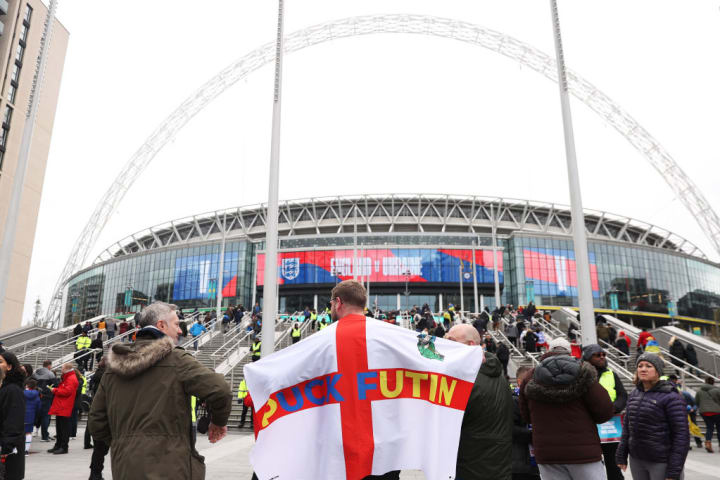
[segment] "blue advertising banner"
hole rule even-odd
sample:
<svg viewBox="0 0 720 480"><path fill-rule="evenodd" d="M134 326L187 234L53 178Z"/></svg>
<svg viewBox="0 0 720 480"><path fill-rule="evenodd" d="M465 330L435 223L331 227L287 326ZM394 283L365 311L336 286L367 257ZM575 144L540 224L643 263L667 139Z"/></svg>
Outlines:
<svg viewBox="0 0 720 480"><path fill-rule="evenodd" d="M175 279L173 293L173 300L181 300L215 298L217 291L217 282L220 256L218 252L211 254L181 257L176 259L175 268ZM238 251L225 252L223 279L222 284L224 297L235 297L235 292L227 286L232 286L232 280L237 277L238 267Z"/></svg>
<svg viewBox="0 0 720 480"><path fill-rule="evenodd" d="M620 415L616 415L607 422L597 425L599 437L600 437L601 443L613 443L620 442L622 434L622 424Z"/></svg>

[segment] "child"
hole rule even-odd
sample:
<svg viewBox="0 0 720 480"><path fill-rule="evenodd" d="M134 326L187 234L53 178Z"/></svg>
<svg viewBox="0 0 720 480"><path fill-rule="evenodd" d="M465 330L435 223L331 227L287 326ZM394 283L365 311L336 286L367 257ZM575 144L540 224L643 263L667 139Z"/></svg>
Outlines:
<svg viewBox="0 0 720 480"><path fill-rule="evenodd" d="M25 399L25 416L24 420L25 442L25 456L29 455L33 430L41 410L41 402L39 393L37 389L37 381L31 378L25 381L25 389L24 393Z"/></svg>

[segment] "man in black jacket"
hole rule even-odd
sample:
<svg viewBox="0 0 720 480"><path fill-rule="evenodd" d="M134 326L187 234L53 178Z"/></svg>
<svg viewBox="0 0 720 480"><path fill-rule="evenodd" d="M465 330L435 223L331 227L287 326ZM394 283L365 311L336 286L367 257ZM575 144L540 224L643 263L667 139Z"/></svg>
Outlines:
<svg viewBox="0 0 720 480"><path fill-rule="evenodd" d="M627 404L627 393L618 375L607 366L606 353L600 345L596 344L591 344L583 347L583 360L592 364L597 370L599 383L607 390L613 405L615 415L619 415L625 408ZM623 480L624 477L616 462L615 457L619 442L601 443L601 444L608 480Z"/></svg>
<svg viewBox="0 0 720 480"><path fill-rule="evenodd" d="M494 354L485 352L485 358L478 373L466 407L461 429L456 471L457 478L464 480L511 480L512 450L513 406L511 392L500 362ZM480 349L481 339L476 329L469 324L460 324L451 328L445 338L475 347Z"/></svg>

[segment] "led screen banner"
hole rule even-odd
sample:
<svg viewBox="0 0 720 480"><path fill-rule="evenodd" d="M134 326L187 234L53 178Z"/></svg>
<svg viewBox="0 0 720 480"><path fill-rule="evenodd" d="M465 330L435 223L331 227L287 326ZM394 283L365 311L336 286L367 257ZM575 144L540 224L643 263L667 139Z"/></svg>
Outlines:
<svg viewBox="0 0 720 480"><path fill-rule="evenodd" d="M374 282L406 282L418 283L427 282L458 283L462 275L463 282L473 283L472 266L472 249L358 249L354 264L352 248L345 250L328 250L280 252L278 256L278 276L280 284L298 284L331 283L353 278L353 268L357 279ZM494 284L492 251L477 249L475 253L476 273L478 283ZM257 285L264 285L265 254L260 253L257 259ZM502 251L497 251L499 280L503 283L503 262Z"/></svg>
<svg viewBox="0 0 720 480"><path fill-rule="evenodd" d="M175 267L175 277L173 295L173 300L187 300L205 298L216 298L218 287L217 283L220 258L220 253L180 257L176 258ZM231 298L236 296L238 268L238 251L233 251L225 252L223 268L222 294L223 298Z"/></svg>
<svg viewBox="0 0 720 480"><path fill-rule="evenodd" d="M542 296L578 296L576 269L574 251L570 250L535 248L524 248L524 261L526 282L533 282L534 294ZM597 267L594 253L590 252L589 257L590 263L591 285L594 297L599 298L599 287Z"/></svg>

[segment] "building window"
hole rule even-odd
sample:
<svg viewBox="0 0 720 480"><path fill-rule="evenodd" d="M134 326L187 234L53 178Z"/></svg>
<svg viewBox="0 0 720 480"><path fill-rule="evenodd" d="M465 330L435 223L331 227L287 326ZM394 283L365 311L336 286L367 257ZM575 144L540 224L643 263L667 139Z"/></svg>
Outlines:
<svg viewBox="0 0 720 480"><path fill-rule="evenodd" d="M22 63L24 56L24 49L23 45L19 43L17 47L15 61L16 59L16 62Z"/></svg>
<svg viewBox="0 0 720 480"><path fill-rule="evenodd" d="M16 63L15 62L13 69L13 71L11 77L11 81L13 81L18 84L20 72L20 66Z"/></svg>
<svg viewBox="0 0 720 480"><path fill-rule="evenodd" d="M27 37L29 29L26 25L22 25L20 35L20 40L22 43L26 43L27 41Z"/></svg>
<svg viewBox="0 0 720 480"><path fill-rule="evenodd" d="M26 4L26 10L24 18L24 22L25 22L28 24L30 24L31 19L33 11L32 7L28 4L27 6Z"/></svg>
<svg viewBox="0 0 720 480"><path fill-rule="evenodd" d="M13 108L11 106L7 105L6 106L6 107L3 119L3 129L7 128L8 130L10 125L12 117L13 112Z"/></svg>
<svg viewBox="0 0 720 480"><path fill-rule="evenodd" d="M9 102L14 104L15 102L15 97L17 92L17 88L13 82L12 81L9 89L8 98Z"/></svg>

